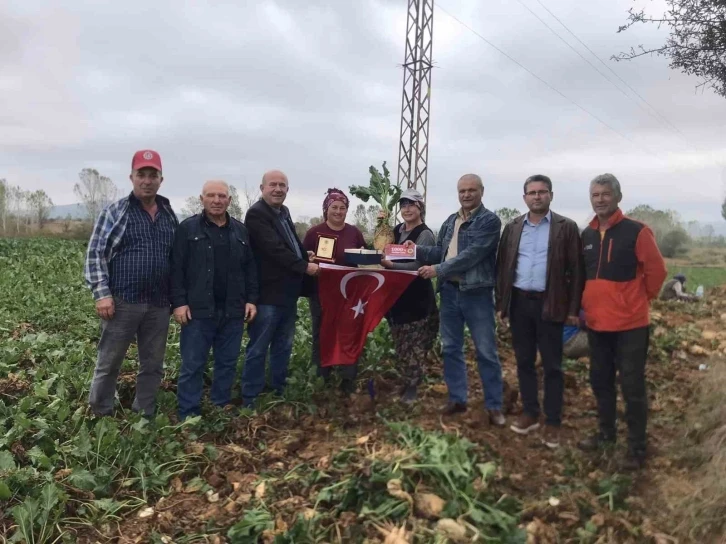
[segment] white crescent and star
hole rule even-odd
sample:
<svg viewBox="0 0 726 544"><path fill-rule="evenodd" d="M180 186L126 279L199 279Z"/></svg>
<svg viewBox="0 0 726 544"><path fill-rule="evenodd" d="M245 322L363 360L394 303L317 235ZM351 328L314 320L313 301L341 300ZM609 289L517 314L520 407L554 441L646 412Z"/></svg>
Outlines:
<svg viewBox="0 0 726 544"><path fill-rule="evenodd" d="M346 287L349 280L355 277L367 275L368 276L372 276L377 280L378 284L371 294L374 293L382 287L385 282L385 277L380 273L362 270L347 273L342 279L340 285L341 293L346 301L347 299ZM364 310L369 301L364 302L360 298L354 307L349 308L354 312L354 319L366 312Z"/></svg>

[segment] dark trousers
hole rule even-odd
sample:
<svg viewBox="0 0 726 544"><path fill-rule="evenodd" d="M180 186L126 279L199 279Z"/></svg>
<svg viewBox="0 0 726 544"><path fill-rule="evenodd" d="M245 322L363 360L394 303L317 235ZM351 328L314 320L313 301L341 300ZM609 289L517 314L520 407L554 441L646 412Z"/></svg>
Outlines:
<svg viewBox="0 0 726 544"><path fill-rule="evenodd" d="M562 413L564 384L562 368L563 336L563 323L542 320L543 299L514 289L510 309L510 321L514 351L517 362L517 370L520 390L524 411L529 416L539 418L540 408L538 397L538 381L535 363L538 349L541 355L544 374L544 411L547 425L560 426Z"/></svg>
<svg viewBox="0 0 726 544"><path fill-rule="evenodd" d="M127 303L118 297L114 297L115 313L112 319L101 321L101 335L98 347L98 356L89 395L89 404L96 415L109 415L113 413L117 379L127 351L132 341L136 338L138 349L139 366L136 385L136 394L131 408L151 417L154 413L156 395L164 374L163 365L169 325L170 310L168 306L159 307L148 304Z"/></svg>
<svg viewBox="0 0 726 544"><path fill-rule="evenodd" d="M180 348L182 361L177 386L178 407L180 419L201 414L200 407L203 390L203 379L210 350L213 349L214 359L213 381L210 393L211 401L218 406L223 406L231 402L231 393L235 380L237 363L240 353L245 321L241 318L224 318L224 312L218 311L214 318L198 319L193 318L181 329Z"/></svg>
<svg viewBox="0 0 726 544"><path fill-rule="evenodd" d="M649 326L625 331L613 332L588 331L591 356L591 368L590 375L591 385L598 404L599 425L601 433L614 439L616 435L616 372L619 372L622 392L626 406L626 419L628 427L628 445L633 453L644 453L647 441L646 433L648 404L645 377L645 367L649 342Z"/></svg>

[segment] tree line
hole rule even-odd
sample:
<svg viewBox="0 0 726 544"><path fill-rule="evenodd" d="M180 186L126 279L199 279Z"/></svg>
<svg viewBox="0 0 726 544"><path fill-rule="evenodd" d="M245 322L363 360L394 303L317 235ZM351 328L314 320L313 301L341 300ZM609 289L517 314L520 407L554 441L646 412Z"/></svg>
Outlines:
<svg viewBox="0 0 726 544"><path fill-rule="evenodd" d="M625 212L624 214L649 226L654 233L659 248L664 257L672 258L684 254L690 246L711 247L726 247L726 237L722 235L717 236L712 225L704 225L697 221L691 221L684 223L677 212L670 209L658 210L648 205L639 205ZM506 224L523 214L515 208L502 208L495 210L502 223L502 230ZM726 221L726 202L723 203L722 214Z"/></svg>
<svg viewBox="0 0 726 544"><path fill-rule="evenodd" d="M664 256L673 257L685 253L689 246L726 247L726 237L716 235L711 225L703 225L697 221L683 222L675 210L657 210L648 205L638 205L625 213L629 216L646 224L653 230L658 244ZM44 190L29 191L0 179L0 230L5 235L26 234L42 228L48 222L54 203ZM82 234L86 233L102 209L119 197L120 191L111 179L93 168L85 168L78 174L79 180L74 186L74 193L85 210L85 227ZM380 210L379 206L358 204L348 220L363 232L366 241L372 240ZM234 185L230 185L231 204L228 211L232 217L243 220L247 209L259 199L259 191L251 191L246 184L240 192ZM301 216L294 222L297 233L302 239L308 229L322 222L323 216L310 217ZM201 212L202 206L198 196L190 196L185 201L180 214L182 218ZM504 207L494 210L502 222L502 227L520 215L520 211L515 208ZM63 232L68 233L71 221L67 218ZM726 201L721 212L726 220Z"/></svg>
<svg viewBox="0 0 726 544"><path fill-rule="evenodd" d="M9 184L6 179L0 179L0 227L4 234L17 234L30 231L35 226L41 229L47 221L54 204L51 199L44 190L28 191L19 186Z"/></svg>

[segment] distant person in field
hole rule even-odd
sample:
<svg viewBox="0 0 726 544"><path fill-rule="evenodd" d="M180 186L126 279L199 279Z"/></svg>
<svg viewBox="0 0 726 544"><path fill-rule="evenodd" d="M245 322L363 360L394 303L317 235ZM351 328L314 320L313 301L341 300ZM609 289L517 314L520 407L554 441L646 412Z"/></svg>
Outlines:
<svg viewBox="0 0 726 544"><path fill-rule="evenodd" d="M553 198L552 181L547 175L532 175L524 181L523 200L529 211L505 226L499 246L497 262L497 305L502 319L509 318L516 361L520 395L524 411L510 427L516 433L525 435L539 428L540 410L536 364L537 352L541 354L544 377L544 403L545 426L542 438L548 448L558 448L562 415L564 380L562 369L563 345L562 339L564 323L577 325L584 280L579 229L574 221L551 211L550 205Z"/></svg>
<svg viewBox="0 0 726 544"><path fill-rule="evenodd" d="M297 235L288 209L284 204L289 188L287 175L278 170L273 170L264 174L260 187L262 196L247 212L245 222L258 266L259 296L257 308L257 316L248 328L249 339L242 379L242 395L245 405L251 406L265 387L265 364L269 351L271 387L278 394L282 394L286 385L289 360L292 352L297 312L297 301L300 296L309 296L312 289L312 278L320 272L318 264L309 262L308 256Z"/></svg>
<svg viewBox="0 0 726 544"><path fill-rule="evenodd" d="M423 364L433 348L439 326L439 316L432 280L421 277L415 279L398 299L387 315L397 358L400 362L403 382L400 392L402 402L408 404L416 400L418 387L422 381L424 369ZM424 222L426 209L423 194L413 189L408 189L402 192L399 201L400 213L404 221L394 228L394 242L402 245L407 239L416 244L431 246L435 245L435 237L432 231ZM426 263L411 259L392 262L385 260L380 263L386 268L397 270L417 270Z"/></svg>
<svg viewBox="0 0 726 544"><path fill-rule="evenodd" d="M252 323L257 313L256 304L258 297L257 267L252 251L246 227L227 212L230 202L229 185L223 181L209 181L204 184L200 198L204 211L183 221L176 231L171 260L171 301L174 319L182 326L180 344L182 361L177 386L178 409L180 419L200 414L204 373L211 348L214 355L213 380L210 395L211 403L221 407L230 404L245 323Z"/></svg>
<svg viewBox="0 0 726 544"><path fill-rule="evenodd" d="M698 300L697 296L686 293L686 276L682 274L677 274L670 280L664 284L660 294L660 300L666 301L670 300L693 301Z"/></svg>
<svg viewBox="0 0 726 544"><path fill-rule="evenodd" d="M440 327L444 364L444 375L450 399L443 411L444 415L466 412L468 393L467 367L464 355L464 326L468 325L476 350L478 368L484 392L486 410L491 424L502 428L507 423L502 411L503 397L502 369L497 352L495 331L494 290L496 279L495 264L501 229L501 220L482 204L484 188L481 178L475 174L467 174L458 179L457 190L461 208L447 219L441 227L436 245L417 245L407 240L403 245L416 246L416 259L429 264L419 268L419 276L425 279L438 278L438 287L441 294Z"/></svg>
<svg viewBox="0 0 726 544"><path fill-rule="evenodd" d="M622 196L620 182L611 174L603 174L594 178L590 185L590 199L596 216L582 234L583 251L586 269L586 281L582 304L586 317L591 355L591 385L598 404L599 431L591 437L580 442L580 448L591 451L616 440L616 374L620 373L620 382L626 406L626 417L628 429L628 452L622 468L630 470L640 468L646 460L648 403L645 376L645 367L649 344L649 317L650 301L656 298L668 272L651 229L644 224L624 216L619 207Z"/></svg>
<svg viewBox="0 0 726 544"><path fill-rule="evenodd" d="M365 247L365 241L362 233L358 228L345 222L349 205L349 199L343 192L335 188L330 188L327 193L322 205L323 222L310 228L305 235L303 242L303 248L307 251L309 259L316 262L332 262L328 260L319 260L316 256L319 236L336 239L332 264L345 266L345 250ZM311 360L318 370L318 375L323 377L327 381L331 378L332 367L321 367L320 342L320 331L322 319L322 311L318 294L317 280L315 281L313 290L310 300L310 308L312 327L312 341ZM339 371L341 378L341 389L344 395L351 395L355 390L358 365L359 364L340 366Z"/></svg>
<svg viewBox="0 0 726 544"><path fill-rule="evenodd" d="M135 338L138 345L139 367L132 409L151 417L155 411L155 397L163 376L163 364L170 318L169 287L169 260L174 234L178 221L168 199L157 194L163 181L161 160L157 152L143 149L133 156L130 179L134 188L129 195L107 206L100 214L95 224L88 248L85 266L85 277L96 301L96 313L101 319L101 336L98 347L98 356L90 391L89 401L92 411L100 416L113 414L117 378L128 347Z"/></svg>

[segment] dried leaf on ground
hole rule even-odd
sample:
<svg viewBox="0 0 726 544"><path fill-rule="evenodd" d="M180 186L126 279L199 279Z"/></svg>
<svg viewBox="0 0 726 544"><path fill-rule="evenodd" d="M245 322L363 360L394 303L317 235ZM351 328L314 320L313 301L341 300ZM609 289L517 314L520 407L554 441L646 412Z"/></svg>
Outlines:
<svg viewBox="0 0 726 544"><path fill-rule="evenodd" d="M255 497L259 499L263 499L265 495L266 491L266 485L264 481L263 481L257 485L255 489Z"/></svg>
<svg viewBox="0 0 726 544"><path fill-rule="evenodd" d="M137 515L139 518L144 519L153 516L154 512L154 508L152 507L147 507L140 510Z"/></svg>

